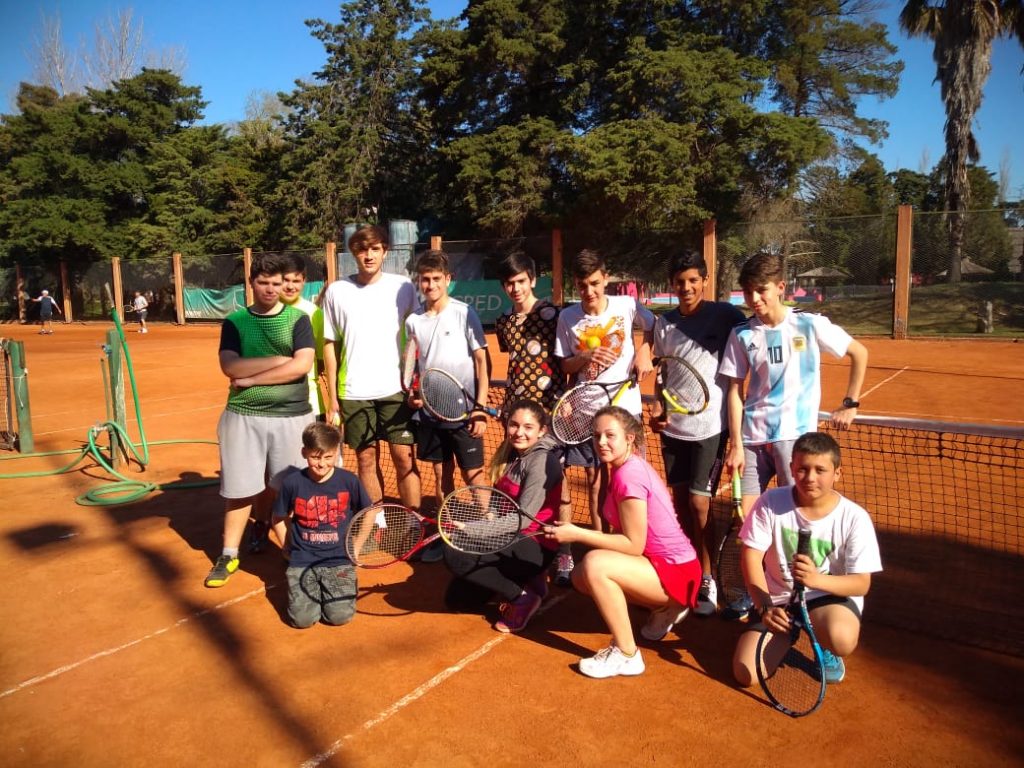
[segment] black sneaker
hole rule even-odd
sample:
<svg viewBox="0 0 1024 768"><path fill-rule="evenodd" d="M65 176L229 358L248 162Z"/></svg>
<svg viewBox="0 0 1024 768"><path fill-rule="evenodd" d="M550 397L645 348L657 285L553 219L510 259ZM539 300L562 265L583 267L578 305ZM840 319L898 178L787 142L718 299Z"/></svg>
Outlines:
<svg viewBox="0 0 1024 768"><path fill-rule="evenodd" d="M261 553L267 547L269 540L269 526L266 522L257 520L252 523L248 548L249 553L256 554Z"/></svg>
<svg viewBox="0 0 1024 768"><path fill-rule="evenodd" d="M206 578L204 583L206 587L214 588L223 586L234 572L238 569L240 562L238 558L222 554L217 560L213 567Z"/></svg>

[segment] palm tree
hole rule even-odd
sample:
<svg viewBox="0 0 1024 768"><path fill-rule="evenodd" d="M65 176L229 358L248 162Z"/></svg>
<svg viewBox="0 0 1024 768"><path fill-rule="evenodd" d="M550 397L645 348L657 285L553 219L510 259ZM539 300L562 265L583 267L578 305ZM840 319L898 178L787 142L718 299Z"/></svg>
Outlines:
<svg viewBox="0 0 1024 768"><path fill-rule="evenodd" d="M977 162L980 156L972 127L974 117L981 103L983 87L991 71L991 52L994 39L999 36L1015 36L1024 45L1024 0L946 0L942 3L923 0L907 0L899 17L900 27L911 36L928 37L934 42L933 57L937 66L936 79L939 83L946 113L945 134L945 194L947 210L951 212L949 223L950 265L948 272L949 282L959 282L961 277L961 257L965 223L963 213L969 204L970 192L967 171L968 162Z"/></svg>

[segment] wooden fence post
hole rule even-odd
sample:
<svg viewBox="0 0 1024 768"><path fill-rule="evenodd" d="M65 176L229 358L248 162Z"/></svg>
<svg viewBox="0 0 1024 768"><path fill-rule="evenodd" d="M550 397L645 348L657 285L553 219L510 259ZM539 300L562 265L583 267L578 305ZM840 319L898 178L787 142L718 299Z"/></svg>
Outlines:
<svg viewBox="0 0 1024 768"><path fill-rule="evenodd" d="M909 334L909 305L911 281L911 268L913 209L911 205L900 205L898 209L896 251L896 264L894 280L893 313L893 339L906 340Z"/></svg>
<svg viewBox="0 0 1024 768"><path fill-rule="evenodd" d="M244 285L246 306L251 305L254 300L252 287L248 277L249 276L252 262L252 249L246 246L243 250L243 281Z"/></svg>
<svg viewBox="0 0 1024 768"><path fill-rule="evenodd" d="M15 263L16 287L18 307L18 314L19 322L23 324L27 323L27 318L25 298L25 290L24 277L19 264Z"/></svg>
<svg viewBox="0 0 1024 768"><path fill-rule="evenodd" d="M430 236L430 250L443 250L443 241L441 236Z"/></svg>
<svg viewBox="0 0 1024 768"><path fill-rule="evenodd" d="M551 233L552 284L552 303L558 306L562 306L564 299L563 270L563 248L562 233L560 228L554 228Z"/></svg>
<svg viewBox="0 0 1024 768"><path fill-rule="evenodd" d="M111 261L114 304L118 314L122 318L124 317L123 308L123 290L122 277L120 265L120 257L112 257Z"/></svg>
<svg viewBox="0 0 1024 768"><path fill-rule="evenodd" d="M64 316L64 322L69 323L73 322L73 309L71 299L71 287L68 272L67 265L64 260L60 260L59 264L62 295L62 300Z"/></svg>
<svg viewBox="0 0 1024 768"><path fill-rule="evenodd" d="M717 242L716 219L709 219L703 223L703 255L707 268L708 275L705 284L703 299L711 301L718 299L717 283L718 272L717 265Z"/></svg>
<svg viewBox="0 0 1024 768"><path fill-rule="evenodd" d="M179 325L185 325L184 301L183 296L184 283L182 259L181 253L176 252L172 254L172 262L175 302L175 311L176 323Z"/></svg>
<svg viewBox="0 0 1024 768"><path fill-rule="evenodd" d="M328 241L325 246L325 255L326 277L327 284L329 285L337 280L337 272L336 243L332 241Z"/></svg>

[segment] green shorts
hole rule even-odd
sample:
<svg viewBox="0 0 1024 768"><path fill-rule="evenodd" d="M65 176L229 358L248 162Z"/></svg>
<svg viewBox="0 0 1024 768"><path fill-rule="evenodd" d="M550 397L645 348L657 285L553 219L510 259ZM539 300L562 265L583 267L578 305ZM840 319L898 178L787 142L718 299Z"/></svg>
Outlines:
<svg viewBox="0 0 1024 768"><path fill-rule="evenodd" d="M342 421L344 425L344 443L358 451L363 449L382 439L392 444L405 445L415 445L415 434L409 425L414 412L407 404L405 395L400 392L393 395L372 400L342 400L340 404Z"/></svg>

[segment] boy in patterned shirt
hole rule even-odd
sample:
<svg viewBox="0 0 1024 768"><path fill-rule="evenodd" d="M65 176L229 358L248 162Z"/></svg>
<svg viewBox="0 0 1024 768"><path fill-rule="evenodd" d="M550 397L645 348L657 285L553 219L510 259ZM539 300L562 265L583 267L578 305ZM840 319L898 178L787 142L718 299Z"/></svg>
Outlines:
<svg viewBox="0 0 1024 768"><path fill-rule="evenodd" d="M496 333L499 349L509 355L508 380L502 411L507 417L509 405L525 398L537 402L549 413L565 390L565 376L554 353L559 309L549 301L535 296L536 272L534 259L521 252L514 252L499 264L498 271L503 287L513 304L512 309L499 317L496 322ZM555 582L561 586L570 586L574 563L569 544L560 545L556 561ZM564 483L558 520L571 523L571 500L569 486Z"/></svg>
<svg viewBox="0 0 1024 768"><path fill-rule="evenodd" d="M253 304L228 316L222 326L219 354L220 369L231 382L226 408L217 426L221 467L221 496L226 500L222 551L205 580L206 587L222 587L239 566L239 547L254 499L267 486L277 492L286 473L304 465L301 435L306 425L313 420L307 376L314 360L314 340L309 316L279 300L284 275L290 263L279 254L266 254L253 259L249 277L254 297Z"/></svg>

